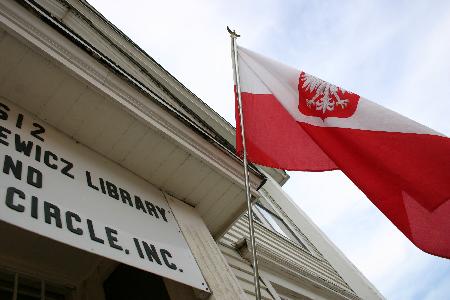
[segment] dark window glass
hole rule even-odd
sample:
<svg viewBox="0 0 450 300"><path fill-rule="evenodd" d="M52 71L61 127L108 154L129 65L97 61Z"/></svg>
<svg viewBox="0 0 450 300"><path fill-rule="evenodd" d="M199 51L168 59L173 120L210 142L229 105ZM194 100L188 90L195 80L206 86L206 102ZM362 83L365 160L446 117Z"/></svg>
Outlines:
<svg viewBox="0 0 450 300"><path fill-rule="evenodd" d="M14 286L14 275L13 273L5 272L0 272L0 299L12 299L13 292Z"/></svg>
<svg viewBox="0 0 450 300"><path fill-rule="evenodd" d="M13 299L14 290L17 289L17 300L41 300L44 293L45 293L45 300L62 300L66 299L66 296L70 294L70 289L63 286L52 285L40 279L21 274L0 270L0 300L6 299L5 300Z"/></svg>

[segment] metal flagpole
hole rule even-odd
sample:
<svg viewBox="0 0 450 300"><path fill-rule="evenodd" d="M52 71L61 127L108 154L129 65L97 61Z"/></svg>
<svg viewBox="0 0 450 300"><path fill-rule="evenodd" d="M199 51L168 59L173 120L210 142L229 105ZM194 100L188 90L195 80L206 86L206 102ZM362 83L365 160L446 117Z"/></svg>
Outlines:
<svg viewBox="0 0 450 300"><path fill-rule="evenodd" d="M261 300L258 267L256 253L256 245L254 231L253 219L252 206L250 192L248 166L245 137L245 133L243 119L243 113L241 96L240 83L239 70L236 39L240 36L234 30L233 32L228 26L227 29L230 34L231 39L232 57L234 75L234 79L236 86L240 118L240 123L242 140L245 183L248 215L249 223L250 239L252 251L252 259L254 280L255 292L256 300Z"/></svg>

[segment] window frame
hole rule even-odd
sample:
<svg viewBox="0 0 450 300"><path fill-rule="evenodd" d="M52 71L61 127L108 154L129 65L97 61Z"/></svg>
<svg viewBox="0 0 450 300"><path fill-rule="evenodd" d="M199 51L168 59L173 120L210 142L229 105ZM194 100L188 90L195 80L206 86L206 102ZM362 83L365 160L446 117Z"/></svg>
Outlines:
<svg viewBox="0 0 450 300"><path fill-rule="evenodd" d="M11 293L11 299L18 299L22 295L41 300L44 299L56 299L60 298L67 299L72 299L72 289L64 285L59 284L46 280L39 276L26 274L0 267L0 276L2 284L1 289L7 293Z"/></svg>
<svg viewBox="0 0 450 300"><path fill-rule="evenodd" d="M294 243L306 250L309 251L309 250L299 237L282 218L268 208L263 205L259 199L254 205L254 212L261 221L264 226L273 232ZM272 224L270 220L264 215L264 212L268 214L272 218L276 225ZM287 232L281 227L279 223L280 223L286 228ZM278 229L274 227L278 227L279 231ZM292 236L293 238L289 237Z"/></svg>

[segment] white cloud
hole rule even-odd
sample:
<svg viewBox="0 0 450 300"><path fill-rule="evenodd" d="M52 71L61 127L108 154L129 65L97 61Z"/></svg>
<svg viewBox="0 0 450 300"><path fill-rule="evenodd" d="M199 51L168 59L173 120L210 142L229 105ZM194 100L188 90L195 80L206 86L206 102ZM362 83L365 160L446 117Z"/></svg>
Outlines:
<svg viewBox="0 0 450 300"><path fill-rule="evenodd" d="M354 184L340 171L334 171L332 172L319 172L315 173L303 172L290 172L291 179L286 184L284 188L289 195L298 195L294 197L302 209L306 210L319 226L324 227L333 226L333 224L347 212L351 210L356 213L364 214L368 207L368 204L362 200L366 196L361 192L355 188Z"/></svg>
<svg viewBox="0 0 450 300"><path fill-rule="evenodd" d="M449 272L446 273L440 280L436 277L438 283L437 285L432 288L434 289L428 290L425 294L424 300L428 300L445 299L449 297L450 293L450 279Z"/></svg>
<svg viewBox="0 0 450 300"><path fill-rule="evenodd" d="M262 0L255 6L253 1L241 1L235 0L223 2L202 0L190 1L179 1L173 0L153 2L135 0L126 2L126 8L121 1L96 0L89 2L123 31L168 71L227 120L234 124L233 98L233 79L231 63L230 40L229 35L226 30L227 25L242 33L247 32L246 38L240 40L245 44L255 44L262 39L263 34L278 21L278 2L273 0Z"/></svg>
<svg viewBox="0 0 450 300"><path fill-rule="evenodd" d="M442 19L438 19L429 30L427 35L417 42L410 51L407 62L408 67L407 74L400 79L396 88L390 98L393 103L394 109L401 110L404 114L412 117L418 121L435 129L445 134L450 135L450 126L448 120L450 113L450 106L448 102L450 98L450 89L448 84L450 81L450 60L448 56L450 52L450 11L446 11Z"/></svg>

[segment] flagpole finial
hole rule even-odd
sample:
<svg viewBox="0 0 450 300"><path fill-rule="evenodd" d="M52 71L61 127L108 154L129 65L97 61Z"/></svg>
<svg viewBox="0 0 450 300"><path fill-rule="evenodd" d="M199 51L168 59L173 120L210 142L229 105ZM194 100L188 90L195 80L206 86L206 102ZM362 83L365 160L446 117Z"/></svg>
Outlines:
<svg viewBox="0 0 450 300"><path fill-rule="evenodd" d="M228 27L230 26L227 26L227 30L229 34L230 34L232 38L237 38L241 36L235 32L237 31L233 30L232 30Z"/></svg>

